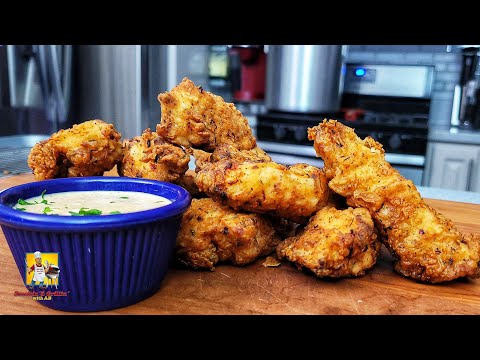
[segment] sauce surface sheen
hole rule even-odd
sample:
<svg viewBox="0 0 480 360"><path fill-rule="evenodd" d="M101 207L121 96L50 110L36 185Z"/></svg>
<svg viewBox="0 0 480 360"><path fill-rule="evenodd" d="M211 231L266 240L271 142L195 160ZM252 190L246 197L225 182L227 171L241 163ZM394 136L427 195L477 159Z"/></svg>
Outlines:
<svg viewBox="0 0 480 360"><path fill-rule="evenodd" d="M12 208L27 212L41 214L71 216L98 215L104 215L124 213L129 213L161 207L170 204L171 201L161 196L142 192L124 191L113 191L96 190L92 191L80 191L62 192L49 194L47 193L27 199L20 199Z"/></svg>

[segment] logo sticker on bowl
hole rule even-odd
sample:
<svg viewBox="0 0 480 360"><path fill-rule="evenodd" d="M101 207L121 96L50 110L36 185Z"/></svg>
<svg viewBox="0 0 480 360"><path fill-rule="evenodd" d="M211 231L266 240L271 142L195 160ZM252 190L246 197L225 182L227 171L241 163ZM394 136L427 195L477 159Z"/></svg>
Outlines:
<svg viewBox="0 0 480 360"><path fill-rule="evenodd" d="M60 281L60 276L61 270L59 266L59 253L51 253L38 251L25 253L25 284L30 291L24 292L15 291L14 296L31 296L35 300L52 300L52 297L57 296L67 296L66 292L58 290Z"/></svg>

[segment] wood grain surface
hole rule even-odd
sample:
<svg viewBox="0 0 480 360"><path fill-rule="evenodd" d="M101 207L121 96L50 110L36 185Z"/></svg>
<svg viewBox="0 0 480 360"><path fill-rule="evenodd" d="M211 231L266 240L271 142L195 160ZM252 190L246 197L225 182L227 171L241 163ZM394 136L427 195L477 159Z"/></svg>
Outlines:
<svg viewBox="0 0 480 360"><path fill-rule="evenodd" d="M376 266L363 277L351 279L331 280L319 279L309 273L300 271L287 263L275 268L262 267L263 259L244 267L236 267L229 265L219 265L214 272L189 270L172 266L163 282L159 291L149 298L131 306L94 314L292 314L296 315L305 314L345 315L362 314L436 314L448 315L480 314L480 280L461 279L446 283L433 285L419 283L401 276L392 271L392 257L383 249ZM14 296L14 292L26 290L2 232L0 233L0 314L68 314L64 312L49 309L28 297ZM454 221L460 231L480 233L480 205L425 199L429 204ZM34 181L31 173L0 179L0 190L19 184Z"/></svg>

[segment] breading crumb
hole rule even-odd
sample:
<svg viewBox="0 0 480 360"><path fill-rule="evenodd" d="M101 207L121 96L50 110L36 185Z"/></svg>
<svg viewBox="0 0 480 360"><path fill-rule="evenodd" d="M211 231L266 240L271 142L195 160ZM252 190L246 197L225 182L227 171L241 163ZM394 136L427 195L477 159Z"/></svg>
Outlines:
<svg viewBox="0 0 480 360"><path fill-rule="evenodd" d="M281 265L281 263L277 258L272 256L268 256L262 264L263 267L277 267Z"/></svg>

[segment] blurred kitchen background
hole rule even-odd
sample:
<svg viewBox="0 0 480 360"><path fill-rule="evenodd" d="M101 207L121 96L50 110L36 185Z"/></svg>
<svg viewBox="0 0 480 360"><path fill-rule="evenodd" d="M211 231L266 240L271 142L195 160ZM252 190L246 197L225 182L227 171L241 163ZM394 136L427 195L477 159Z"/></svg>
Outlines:
<svg viewBox="0 0 480 360"><path fill-rule="evenodd" d="M99 118L114 124L125 139L136 136L149 126L153 131L160 118L159 93L171 89L186 76L197 84L233 103L247 118L254 131L260 146L278 162L286 165L303 162L323 167L322 159L316 158L312 143L307 138L307 128L316 125L326 117L336 119L353 127L362 138L369 135L383 144L389 162L418 186L480 192L480 94L478 60L479 45L153 45L0 45L0 177L30 171L26 165L26 158L32 145L56 131L90 119Z"/></svg>

